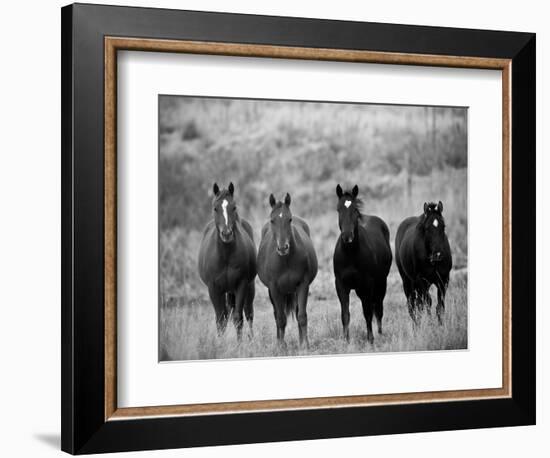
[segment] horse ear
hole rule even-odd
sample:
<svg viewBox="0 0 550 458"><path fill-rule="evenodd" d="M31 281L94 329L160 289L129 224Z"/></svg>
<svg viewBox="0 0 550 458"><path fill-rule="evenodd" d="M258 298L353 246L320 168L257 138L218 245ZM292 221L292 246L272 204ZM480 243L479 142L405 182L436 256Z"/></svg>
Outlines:
<svg viewBox="0 0 550 458"><path fill-rule="evenodd" d="M423 209L425 215L426 213L427 215L428 206L426 202L425 201Z"/></svg>
<svg viewBox="0 0 550 458"><path fill-rule="evenodd" d="M230 182L228 189L229 192L232 197L234 193L234 186L232 182Z"/></svg>
<svg viewBox="0 0 550 458"><path fill-rule="evenodd" d="M217 196L219 192L219 188L217 184L218 183L214 183L213 188L213 192L215 196Z"/></svg>
<svg viewBox="0 0 550 458"><path fill-rule="evenodd" d="M286 206L290 206L291 201L291 197L289 193L286 193L286 194L285 198L284 203Z"/></svg>
<svg viewBox="0 0 550 458"><path fill-rule="evenodd" d="M439 201L438 206L437 208L439 213L442 213L443 209L443 205L441 201Z"/></svg>
<svg viewBox="0 0 550 458"><path fill-rule="evenodd" d="M276 202L275 198L273 194L270 194L269 199L270 206L273 208L275 206Z"/></svg>
<svg viewBox="0 0 550 458"><path fill-rule="evenodd" d="M341 184L337 184L336 189L336 194L339 199L342 197L343 193L343 191L340 185Z"/></svg>
<svg viewBox="0 0 550 458"><path fill-rule="evenodd" d="M359 190L358 186L356 185L355 185L352 190L352 194L354 198L357 197Z"/></svg>

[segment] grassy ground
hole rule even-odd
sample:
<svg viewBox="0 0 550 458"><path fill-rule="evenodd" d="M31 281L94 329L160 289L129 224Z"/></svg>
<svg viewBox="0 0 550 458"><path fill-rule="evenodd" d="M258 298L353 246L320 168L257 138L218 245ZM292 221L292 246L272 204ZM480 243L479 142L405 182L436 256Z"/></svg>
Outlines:
<svg viewBox="0 0 550 458"><path fill-rule="evenodd" d="M276 341L276 329L271 306L264 287L258 281L255 305L254 334L252 338L246 332L241 344L237 340L233 324L229 323L226 333L221 337L217 335L213 308L208 300L197 300L190 304L183 304L173 301L161 308L160 319L160 360L182 360L336 354L348 353L417 351L461 349L467 348L467 276L465 271L454 271L451 276L443 325L438 325L435 313L435 290L432 286L433 309L431 318L425 312L418 328L414 329L408 313L399 277L394 266L391 270L385 304L382 335L375 334L374 346L366 341L366 327L360 303L353 292L350 307L351 318L350 331L351 342L347 344L342 337L342 328L340 318L340 305L335 293L331 276L325 273L316 279L311 288L308 304L308 327L310 347L306 350L299 347L297 324L295 320L289 319L286 336L287 349L280 348Z"/></svg>

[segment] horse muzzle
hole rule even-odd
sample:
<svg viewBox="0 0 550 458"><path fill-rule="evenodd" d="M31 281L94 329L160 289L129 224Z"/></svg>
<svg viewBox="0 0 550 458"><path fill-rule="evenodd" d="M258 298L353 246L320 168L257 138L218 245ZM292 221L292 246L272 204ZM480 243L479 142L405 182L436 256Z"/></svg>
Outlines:
<svg viewBox="0 0 550 458"><path fill-rule="evenodd" d="M428 259L432 265L438 262L442 261L443 257L442 253L438 251L431 254Z"/></svg>
<svg viewBox="0 0 550 458"><path fill-rule="evenodd" d="M220 232L220 237L223 243L229 243L233 241L233 237L234 235L233 230L229 229L225 229L221 231Z"/></svg>
<svg viewBox="0 0 550 458"><path fill-rule="evenodd" d="M288 243L286 243L280 246L278 245L276 250L278 255L281 256L285 256L289 254L290 246Z"/></svg>
<svg viewBox="0 0 550 458"><path fill-rule="evenodd" d="M344 244L350 244L353 242L354 238L354 237L353 233L342 233L341 235L341 239Z"/></svg>

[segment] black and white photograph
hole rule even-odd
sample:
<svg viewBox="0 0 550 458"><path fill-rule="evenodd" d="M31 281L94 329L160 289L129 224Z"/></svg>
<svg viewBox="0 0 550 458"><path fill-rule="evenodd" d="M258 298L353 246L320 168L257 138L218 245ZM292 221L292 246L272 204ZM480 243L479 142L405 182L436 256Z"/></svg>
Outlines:
<svg viewBox="0 0 550 458"><path fill-rule="evenodd" d="M323 101L273 100L162 95L158 96L159 174L159 361L173 361L369 353L468 350L468 107L391 105Z"/></svg>

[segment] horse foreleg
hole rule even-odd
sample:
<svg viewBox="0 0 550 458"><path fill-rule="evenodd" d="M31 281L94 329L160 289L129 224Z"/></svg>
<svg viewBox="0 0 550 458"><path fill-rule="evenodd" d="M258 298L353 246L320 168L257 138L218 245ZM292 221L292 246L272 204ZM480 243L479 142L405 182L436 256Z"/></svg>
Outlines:
<svg viewBox="0 0 550 458"><path fill-rule="evenodd" d="M286 300L285 296L279 293L276 289L270 288L269 293L270 298L273 305L277 331L277 340L280 345L284 346L285 329L287 322L287 318L285 308Z"/></svg>
<svg viewBox="0 0 550 458"><path fill-rule="evenodd" d="M209 288L209 295L214 308L215 313L216 317L216 323L218 335L222 335L225 331L228 317L226 305L226 293L217 291L213 288Z"/></svg>
<svg viewBox="0 0 550 458"><path fill-rule="evenodd" d="M304 346L308 349L309 345L307 331L307 302L309 289L309 285L303 284L298 287L297 296L298 307L297 314L297 318L299 329L299 339L300 345Z"/></svg>
<svg viewBox="0 0 550 458"><path fill-rule="evenodd" d="M416 305L417 299L417 293L414 289L410 294L410 295L408 299L408 310L414 326L417 326L418 324Z"/></svg>
<svg viewBox="0 0 550 458"><path fill-rule="evenodd" d="M374 307L374 312L377 322L378 333L382 335L382 329L383 307L383 301L385 297L387 286L387 280L388 279L385 278L377 280L375 296Z"/></svg>
<svg viewBox="0 0 550 458"><path fill-rule="evenodd" d="M235 305L232 314L233 322L236 329L237 335L237 339L240 341L242 338L243 316L243 311L244 303L247 295L247 291L248 283L242 282L238 287L235 296Z"/></svg>
<svg viewBox="0 0 550 458"><path fill-rule="evenodd" d="M374 339L372 329L373 307L372 299L371 295L364 291L356 291L361 301L364 315L367 327L367 341L373 345Z"/></svg>
<svg viewBox="0 0 550 458"><path fill-rule="evenodd" d="M336 289L337 295L339 299L341 307L341 317L344 337L349 344L349 340L350 342L349 329L350 316L349 309L349 298L350 290L345 288L341 281L336 277Z"/></svg>
<svg viewBox="0 0 550 458"><path fill-rule="evenodd" d="M429 285L423 294L423 301L426 307L426 311L428 316L431 316L432 299L431 296L429 289Z"/></svg>
<svg viewBox="0 0 550 458"><path fill-rule="evenodd" d="M403 277L403 287L407 302L408 310L410 316L413 322L413 325L416 325L415 297L415 291L412 282L407 277Z"/></svg>
<svg viewBox="0 0 550 458"><path fill-rule="evenodd" d="M227 313L228 317L229 317L235 307L235 304L236 298L234 293L227 293L226 296L226 303Z"/></svg>
<svg viewBox="0 0 550 458"><path fill-rule="evenodd" d="M413 283L414 293L414 297L415 311L416 317L415 324L418 324L418 319L421 315L424 310L424 306L431 305L431 299L429 295L429 282L428 284L424 278L418 277Z"/></svg>
<svg viewBox="0 0 550 458"><path fill-rule="evenodd" d="M442 316L445 310L445 299L446 291L448 283L448 278L446 281L442 281L441 283L437 285L437 298L438 300L436 308L436 312L438 319L439 324L442 325Z"/></svg>
<svg viewBox="0 0 550 458"><path fill-rule="evenodd" d="M415 288L416 292L415 298L416 300L415 306L417 310L421 315L424 310L425 302L425 298L426 294L423 288L418 288L417 286L416 290Z"/></svg>
<svg viewBox="0 0 550 458"><path fill-rule="evenodd" d="M249 326L249 337L252 338L253 336L253 322L254 312L253 305L255 294L255 285L254 280L248 284L247 288L247 292L244 303L244 313Z"/></svg>
<svg viewBox="0 0 550 458"><path fill-rule="evenodd" d="M429 316L431 312L431 297L429 291L429 284L427 287L425 283L421 283L416 285L415 292L415 306L417 317L417 325L418 323L418 318L420 318L425 307Z"/></svg>

